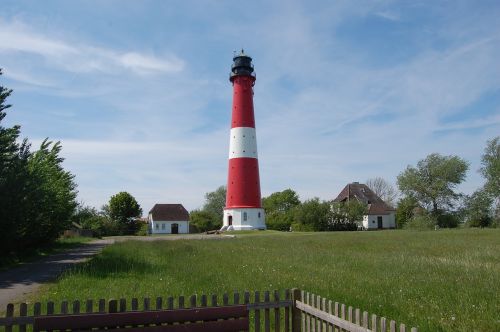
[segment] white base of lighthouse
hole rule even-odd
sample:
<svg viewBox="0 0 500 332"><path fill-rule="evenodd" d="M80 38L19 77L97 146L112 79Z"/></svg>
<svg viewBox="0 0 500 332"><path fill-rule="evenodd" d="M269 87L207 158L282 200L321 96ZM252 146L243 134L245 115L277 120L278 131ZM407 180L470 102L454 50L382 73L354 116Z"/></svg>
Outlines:
<svg viewBox="0 0 500 332"><path fill-rule="evenodd" d="M264 209L260 208L235 208L233 209L225 209L224 212L223 222L223 226L221 230L266 230Z"/></svg>

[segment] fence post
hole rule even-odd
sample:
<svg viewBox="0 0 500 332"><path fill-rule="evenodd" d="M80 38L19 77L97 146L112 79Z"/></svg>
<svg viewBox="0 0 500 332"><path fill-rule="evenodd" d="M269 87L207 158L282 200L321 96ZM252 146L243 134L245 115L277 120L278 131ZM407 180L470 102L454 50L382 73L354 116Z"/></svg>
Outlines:
<svg viewBox="0 0 500 332"><path fill-rule="evenodd" d="M300 301L301 297L301 294L300 289L294 288L292 290L292 332L300 332L301 330L301 310L297 308L296 303L296 301Z"/></svg>

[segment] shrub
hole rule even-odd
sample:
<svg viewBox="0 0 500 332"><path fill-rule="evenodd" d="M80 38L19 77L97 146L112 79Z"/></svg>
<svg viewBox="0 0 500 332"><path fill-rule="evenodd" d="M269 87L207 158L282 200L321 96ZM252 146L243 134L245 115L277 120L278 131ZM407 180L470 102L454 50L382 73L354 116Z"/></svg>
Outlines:
<svg viewBox="0 0 500 332"><path fill-rule="evenodd" d="M404 224L404 229L415 230L430 230L434 229L436 225L436 221L431 217L427 215L424 215L420 216L416 216L414 217Z"/></svg>

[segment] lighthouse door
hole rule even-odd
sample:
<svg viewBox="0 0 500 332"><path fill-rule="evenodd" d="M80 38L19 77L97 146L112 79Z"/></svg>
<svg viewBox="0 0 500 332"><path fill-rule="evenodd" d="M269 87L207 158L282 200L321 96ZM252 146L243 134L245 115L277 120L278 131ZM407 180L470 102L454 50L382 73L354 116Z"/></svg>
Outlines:
<svg viewBox="0 0 500 332"><path fill-rule="evenodd" d="M228 216L228 226L231 226L232 224L232 216Z"/></svg>

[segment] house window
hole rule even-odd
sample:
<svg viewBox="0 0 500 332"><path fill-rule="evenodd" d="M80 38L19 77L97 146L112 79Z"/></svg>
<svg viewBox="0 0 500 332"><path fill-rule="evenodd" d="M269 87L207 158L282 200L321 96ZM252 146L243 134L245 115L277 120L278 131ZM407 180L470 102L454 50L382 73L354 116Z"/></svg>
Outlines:
<svg viewBox="0 0 500 332"><path fill-rule="evenodd" d="M165 230L165 223L162 223L162 230Z"/></svg>
<svg viewBox="0 0 500 332"><path fill-rule="evenodd" d="M159 229L159 224L155 224L155 228L158 229Z"/></svg>
<svg viewBox="0 0 500 332"><path fill-rule="evenodd" d="M244 212L243 215L243 220L246 221L247 221L247 212Z"/></svg>

